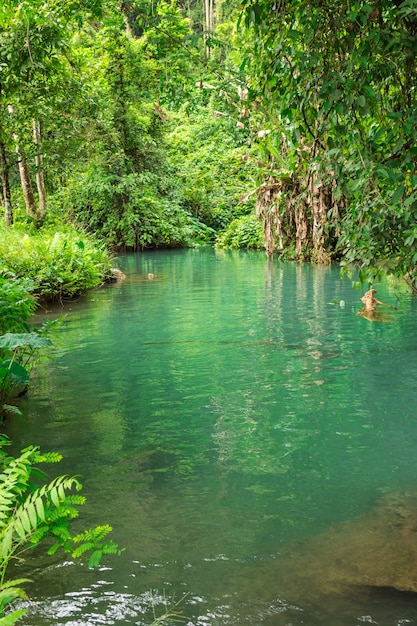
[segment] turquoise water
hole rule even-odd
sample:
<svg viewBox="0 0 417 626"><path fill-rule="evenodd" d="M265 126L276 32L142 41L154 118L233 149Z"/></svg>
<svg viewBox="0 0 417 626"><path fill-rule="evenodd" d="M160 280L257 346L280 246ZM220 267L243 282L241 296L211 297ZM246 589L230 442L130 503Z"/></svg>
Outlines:
<svg viewBox="0 0 417 626"><path fill-rule="evenodd" d="M333 593L312 574L313 594L309 594L310 540L370 512L384 494L415 493L417 481L417 305L406 293L400 294L387 284L378 285L378 298L387 304L388 323L371 322L359 316L361 293L352 288L350 280L341 280L338 268L301 266L268 261L262 253L218 252L209 249L148 252L120 257L119 265L128 277L124 282L94 290L77 301L39 315L39 321L66 313L52 359L38 367L30 393L22 404L23 415L5 428L18 449L32 442L65 455L56 472L81 475L88 501L82 512L82 526L111 523L115 540L126 549L120 557L107 558L98 572L64 559L33 556L19 566L19 573L33 579L25 625L151 624L153 617L180 600L178 609L189 626L315 624L417 624L417 599L385 589L363 593L349 589Z"/></svg>

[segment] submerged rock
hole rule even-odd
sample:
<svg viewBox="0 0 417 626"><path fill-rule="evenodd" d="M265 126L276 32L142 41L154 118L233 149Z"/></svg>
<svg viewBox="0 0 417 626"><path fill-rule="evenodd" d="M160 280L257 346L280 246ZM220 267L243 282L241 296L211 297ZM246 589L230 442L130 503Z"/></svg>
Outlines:
<svg viewBox="0 0 417 626"><path fill-rule="evenodd" d="M349 587L365 587L392 588L400 591L417 592L417 495L390 495L383 498L367 513L353 520L335 525L325 532L311 539L305 540L292 547L292 568L298 579L301 575L307 584L306 593L341 593Z"/></svg>
<svg viewBox="0 0 417 626"><path fill-rule="evenodd" d="M338 610L343 603L345 613L369 605L376 606L389 597L390 603L395 594L404 596L417 594L417 494L396 494L384 496L369 512L355 519L334 525L321 534L285 545L277 554L262 560L247 576L242 572L244 580L242 587L243 593L246 582L256 587L260 597L271 602L278 598L299 607L308 607L321 617L321 623L327 623L323 616Z"/></svg>
<svg viewBox="0 0 417 626"><path fill-rule="evenodd" d="M111 271L112 275L111 280L119 282L126 279L126 276L120 269L116 268L112 268Z"/></svg>

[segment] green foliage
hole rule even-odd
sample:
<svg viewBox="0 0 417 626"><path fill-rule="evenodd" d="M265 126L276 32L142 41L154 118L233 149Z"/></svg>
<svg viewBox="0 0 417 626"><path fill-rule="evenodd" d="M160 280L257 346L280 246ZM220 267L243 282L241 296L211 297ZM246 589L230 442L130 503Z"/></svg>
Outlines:
<svg viewBox="0 0 417 626"><path fill-rule="evenodd" d="M7 332L27 332L29 328L27 323L34 312L36 308L36 300L30 292L33 288L33 283L25 279L14 279L6 278L7 274L3 269L3 275L0 275L0 334Z"/></svg>
<svg viewBox="0 0 417 626"><path fill-rule="evenodd" d="M216 247L221 248L235 248L233 249L245 248L264 249L263 229L262 225L258 219L253 213L234 220L229 224L225 231L218 236L216 242Z"/></svg>
<svg viewBox="0 0 417 626"><path fill-rule="evenodd" d="M19 586L30 581L27 579L17 579L0 584L0 626L8 626L16 623L19 619L25 615L26 611L23 609L15 610L4 616L7 607L19 599L26 600L27 596L24 590Z"/></svg>
<svg viewBox="0 0 417 626"><path fill-rule="evenodd" d="M107 165L88 167L85 172L72 180L66 191L71 213L90 232L98 232L111 249L129 248L138 250L150 247L171 247L192 244L192 222L187 214L168 193L163 193L156 175L148 172L117 175L109 171Z"/></svg>
<svg viewBox="0 0 417 626"><path fill-rule="evenodd" d="M250 97L256 104L252 120L270 131L264 146L271 175L279 177L282 155L289 171L301 189L301 193L310 194L307 209L313 207L314 194L307 184L313 179L322 187L327 185L332 196L320 221L324 231L332 224L336 228L328 244L335 246L338 235L338 253L343 255L345 263L360 265L362 279L370 279L381 269L415 281L417 260L414 226L416 209L415 172L417 155L416 98L416 59L415 55L417 14L415 3L380 0L371 4L361 0L348 4L328 0L318 3L312 1L275 3L264 0L245 0L239 28L247 39L247 49L242 55L249 70ZM316 216L311 213L306 218L312 235Z"/></svg>
<svg viewBox="0 0 417 626"><path fill-rule="evenodd" d="M110 275L111 265L111 260L104 248L99 248L92 238L71 228L67 228L61 232L46 229L30 234L18 229L2 229L1 233L0 254L0 266L6 271L8 276L20 279L24 277L33 284L33 292L40 296L51 298L73 297L88 289L101 283Z"/></svg>
<svg viewBox="0 0 417 626"><path fill-rule="evenodd" d="M39 348L48 347L52 345L50 340L34 332L30 333L6 333L0 336L0 416L4 413L14 413L19 412L16 406L8 404L12 398L25 391L30 381L30 376L29 372L38 354Z"/></svg>
<svg viewBox="0 0 417 626"><path fill-rule="evenodd" d="M114 541L104 541L111 529L107 524L72 536L70 527L71 521L78 516L78 507L85 503L85 497L71 491L79 492L82 486L76 477L60 476L49 482L39 481L40 474L36 464L57 462L62 458L55 453L41 453L38 447L30 446L22 451L18 457L8 456L4 448L9 442L4 436L0 441L0 619L0 625L12 624L25 613L18 610L4 617L5 607L15 600L24 597L24 593L20 586L26 579L5 582L8 565L12 560L20 559L27 550L47 541L49 545L48 554L54 554L59 548L71 554L75 559L90 553L88 562L90 567L98 566L103 554L119 554L120 551Z"/></svg>
<svg viewBox="0 0 417 626"><path fill-rule="evenodd" d="M236 121L230 112L221 113L213 108L213 104L206 106L198 105L189 111L186 103L179 112L170 114L169 133L167 137L168 156L171 168L175 175L175 184L179 200L186 211L216 231L222 230L235 218L253 210L253 203L244 200L252 189L254 168L247 156L247 148L244 135L236 126Z"/></svg>
<svg viewBox="0 0 417 626"><path fill-rule="evenodd" d="M223 62L226 42L231 32L231 21L216 38L212 32L205 43L213 49L209 79L215 90L197 87L206 62L201 27L201 7L162 0L150 4L141 0L120 6L112 3L71 3L39 2L31 3L4 3L0 21L0 41L6 57L0 98L5 124L0 130L10 163L15 163L15 149L26 156L30 169L38 149L34 144L31 131L33 118L41 122L43 165L48 193L47 223L54 216L75 222L94 235L98 234L111 249L158 247L186 245L213 240L215 230L223 229L234 218L252 209L249 205L242 209L240 199L247 194L251 185L244 134L237 126L236 106L225 106L230 88L236 93L236 86L216 72L216 64ZM42 280L39 293L64 295L59 285L70 283L56 259L51 259L45 272L36 271ZM15 213L22 221L22 192L15 172L11 178ZM229 19L231 8L219 2L218 11ZM11 116L6 107L13 104L14 112ZM78 286L72 285L69 296L76 292Z"/></svg>
<svg viewBox="0 0 417 626"><path fill-rule="evenodd" d="M39 348L51 345L50 341L37 333L30 332L28 321L36 306L36 301L28 290L33 288L31 281L0 278L0 416L4 413L15 413L19 410L8 402L26 387L30 382L29 369Z"/></svg>

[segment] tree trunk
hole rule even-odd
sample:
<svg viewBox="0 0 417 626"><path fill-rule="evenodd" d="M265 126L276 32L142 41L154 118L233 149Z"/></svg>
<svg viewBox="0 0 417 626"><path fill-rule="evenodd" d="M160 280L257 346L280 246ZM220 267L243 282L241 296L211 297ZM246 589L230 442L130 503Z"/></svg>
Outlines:
<svg viewBox="0 0 417 626"><path fill-rule="evenodd" d="M209 29L211 34L215 33L214 32L214 0L209 0Z"/></svg>
<svg viewBox="0 0 417 626"><path fill-rule="evenodd" d="M125 29L126 35L130 36L128 37L133 37L133 33L132 28L129 21L129 12L131 8L131 2L125 1L124 0L121 4L120 9L123 16L123 18L125 25Z"/></svg>
<svg viewBox="0 0 417 626"><path fill-rule="evenodd" d="M211 24L212 4L213 0L203 0L203 14L205 19L204 30L205 53L207 59L211 54L211 48L207 45L207 41L212 33Z"/></svg>
<svg viewBox="0 0 417 626"><path fill-rule="evenodd" d="M18 161L19 171L22 189L24 197L26 210L26 215L33 217L36 217L37 213L36 199L34 194L33 189L30 178L29 167L27 159L23 154L19 153L18 145L16 149L18 156Z"/></svg>
<svg viewBox="0 0 417 626"><path fill-rule="evenodd" d="M19 173L21 182L22 190L25 202L26 212L27 216L36 217L37 210L36 203L31 181L28 162L26 157L19 147L19 139L17 133L13 133L13 137L15 141L18 160ZM8 108L9 114L13 116L14 110L13 106L9 105Z"/></svg>
<svg viewBox="0 0 417 626"><path fill-rule="evenodd" d="M39 207L37 215L38 220L42 220L44 218L46 210L46 192L43 173L43 162L41 140L41 132L40 123L33 119L33 136L37 152L35 157L36 171L36 180L39 202Z"/></svg>
<svg viewBox="0 0 417 626"><path fill-rule="evenodd" d="M13 223L13 214L11 198L11 194L9 180L9 175L7 162L6 155L6 151L5 144L0 140L0 164L2 183L2 189L3 201L5 213L5 221L7 226L10 227Z"/></svg>
<svg viewBox="0 0 417 626"><path fill-rule="evenodd" d="M300 200L294 208L295 223L296 227L295 240L295 248L296 254L298 258L302 258L307 250L309 241L308 234L309 229L308 218L305 206L303 200Z"/></svg>

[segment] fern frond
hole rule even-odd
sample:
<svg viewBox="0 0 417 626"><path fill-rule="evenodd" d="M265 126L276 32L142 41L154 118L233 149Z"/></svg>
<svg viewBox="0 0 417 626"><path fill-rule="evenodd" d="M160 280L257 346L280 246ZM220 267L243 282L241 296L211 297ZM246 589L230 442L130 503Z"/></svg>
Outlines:
<svg viewBox="0 0 417 626"><path fill-rule="evenodd" d="M66 503L71 505L75 505L79 506L85 504L86 500L86 497L81 495L73 494L67 495L66 502Z"/></svg>
<svg viewBox="0 0 417 626"><path fill-rule="evenodd" d="M33 547L40 543L49 533L49 530L48 526L44 525L44 526L39 527L33 534L30 540L30 545Z"/></svg>
<svg viewBox="0 0 417 626"><path fill-rule="evenodd" d="M71 554L72 557L77 559L83 556L86 552L90 550L94 550L95 546L95 542L86 542L74 549Z"/></svg>
<svg viewBox="0 0 417 626"><path fill-rule="evenodd" d="M6 616L0 618L0 626L13 626L20 618L24 616L27 612L25 609L21 609L14 611Z"/></svg>
<svg viewBox="0 0 417 626"><path fill-rule="evenodd" d="M102 551L100 550L95 550L91 555L88 561L88 567L91 568L97 568L100 564L100 563L102 556Z"/></svg>
<svg viewBox="0 0 417 626"><path fill-rule="evenodd" d="M29 582L33 582L29 579L25 578L20 578L22 579L14 579L1 584L0 587L0 592L6 589L8 589L12 587L18 587L16 586Z"/></svg>
<svg viewBox="0 0 417 626"><path fill-rule="evenodd" d="M76 543L83 541L101 541L112 531L112 527L109 525L102 525L94 528L90 528L75 536L72 540Z"/></svg>
<svg viewBox="0 0 417 626"><path fill-rule="evenodd" d="M62 456L62 455L56 452L52 452L42 453L38 450L37 453L34 457L34 462L37 463L57 463L61 461L63 457Z"/></svg>
<svg viewBox="0 0 417 626"><path fill-rule="evenodd" d="M102 548L102 554L115 555L119 555L125 550L119 548L117 543L111 540L111 541L105 543Z"/></svg>
<svg viewBox="0 0 417 626"><path fill-rule="evenodd" d="M58 524L54 526L51 530L51 534L63 541L72 539L69 531L67 522L65 521L60 520Z"/></svg>
<svg viewBox="0 0 417 626"><path fill-rule="evenodd" d="M79 514L78 510L74 507L70 506L66 506L66 502L64 504L48 512L48 522L54 523L61 519L65 518L72 519L76 518Z"/></svg>
<svg viewBox="0 0 417 626"><path fill-rule="evenodd" d="M16 415L20 416L23 414L22 413L18 407L14 405L7 404L3 404L2 409L5 412L12 415Z"/></svg>

